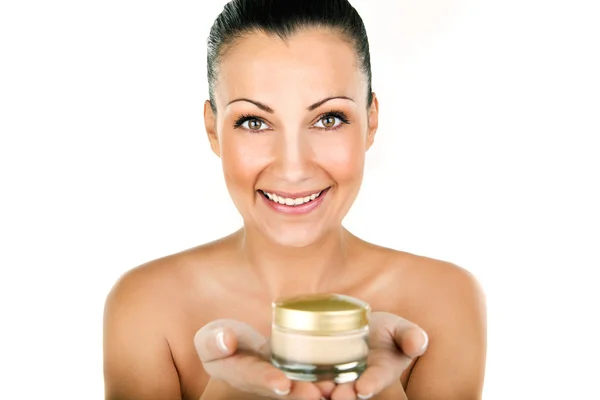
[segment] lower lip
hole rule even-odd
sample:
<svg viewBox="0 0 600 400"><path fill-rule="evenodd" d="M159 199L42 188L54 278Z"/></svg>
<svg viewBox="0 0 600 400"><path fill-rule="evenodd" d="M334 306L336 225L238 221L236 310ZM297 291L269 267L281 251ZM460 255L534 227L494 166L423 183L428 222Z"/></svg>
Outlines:
<svg viewBox="0 0 600 400"><path fill-rule="evenodd" d="M286 214L295 215L300 215L309 213L319 206L328 192L330 188L327 188L322 192L320 196L310 202L295 206L289 206L284 204L280 204L272 201L265 197L263 194L259 193L258 194L265 202L268 206L278 212Z"/></svg>

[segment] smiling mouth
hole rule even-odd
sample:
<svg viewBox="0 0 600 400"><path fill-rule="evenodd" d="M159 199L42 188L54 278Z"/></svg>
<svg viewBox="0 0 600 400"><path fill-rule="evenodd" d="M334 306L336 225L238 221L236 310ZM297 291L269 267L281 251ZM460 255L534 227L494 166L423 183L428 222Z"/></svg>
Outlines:
<svg viewBox="0 0 600 400"><path fill-rule="evenodd" d="M276 194L270 193L262 190L258 190L259 193L268 200L274 203L295 207L296 206L300 206L311 202L320 197L328 188L322 190L306 196L294 198L283 197Z"/></svg>

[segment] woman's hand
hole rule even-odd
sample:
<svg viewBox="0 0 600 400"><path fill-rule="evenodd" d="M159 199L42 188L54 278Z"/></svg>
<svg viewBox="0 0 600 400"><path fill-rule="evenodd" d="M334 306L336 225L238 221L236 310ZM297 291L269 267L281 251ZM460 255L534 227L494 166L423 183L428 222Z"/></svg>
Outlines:
<svg viewBox="0 0 600 400"><path fill-rule="evenodd" d="M337 386L331 395L331 399L369 399L376 395L392 384L399 381L402 374L415 358L421 356L426 350L428 343L428 336L420 327L396 315L383 312L373 312L370 319L369 350L367 368L356 382L344 384Z"/></svg>
<svg viewBox="0 0 600 400"><path fill-rule="evenodd" d="M330 394L334 387L333 383L324 383L314 384L307 382L292 382L278 369L269 362L270 353L268 343L266 339L247 324L232 320L217 320L206 325L197 332L194 339L195 346L204 368L211 378L223 381L232 387L241 391L268 398L282 399L317 400Z"/></svg>
<svg viewBox="0 0 600 400"><path fill-rule="evenodd" d="M369 350L367 368L357 381L335 386L333 382L323 382L315 383L291 381L269 362L270 351L267 340L249 325L233 320L218 320L206 325L198 331L194 339L196 349L206 372L214 379L224 381L230 386L241 391L269 398L311 400L329 398L333 400L356 399L369 399L399 380L402 374L414 359L425 352L428 342L427 334L416 325L396 315L382 312L372 312L370 321Z"/></svg>

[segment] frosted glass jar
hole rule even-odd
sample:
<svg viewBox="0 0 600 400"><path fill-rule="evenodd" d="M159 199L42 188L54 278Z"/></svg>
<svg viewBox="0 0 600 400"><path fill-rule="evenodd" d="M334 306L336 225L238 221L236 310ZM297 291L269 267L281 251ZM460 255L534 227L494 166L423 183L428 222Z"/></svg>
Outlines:
<svg viewBox="0 0 600 400"><path fill-rule="evenodd" d="M329 380L339 383L355 381L365 369L368 352L368 326L370 305L358 299L338 294L318 294L289 298L276 301L272 304L273 312L271 342L271 362L291 379L303 381L318 381Z"/></svg>

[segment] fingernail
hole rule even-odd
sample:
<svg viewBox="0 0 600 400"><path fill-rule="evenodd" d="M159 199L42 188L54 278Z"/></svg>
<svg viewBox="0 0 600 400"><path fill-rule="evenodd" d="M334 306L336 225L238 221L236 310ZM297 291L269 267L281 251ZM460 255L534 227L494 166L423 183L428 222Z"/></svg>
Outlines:
<svg viewBox="0 0 600 400"><path fill-rule="evenodd" d="M228 353L229 351L225 343L224 338L224 332L221 328L216 334L215 338L216 340L217 345L221 351L225 352L223 353Z"/></svg>
<svg viewBox="0 0 600 400"><path fill-rule="evenodd" d="M362 400L364 400L369 399L373 397L373 393L370 393L365 395L361 394L357 394L357 397Z"/></svg>
<svg viewBox="0 0 600 400"><path fill-rule="evenodd" d="M424 337L424 342L421 348L421 352L423 352L427 349L429 341L429 339L427 333L423 330L421 331Z"/></svg>
<svg viewBox="0 0 600 400"><path fill-rule="evenodd" d="M274 393L279 396L285 396L289 394L291 390L289 388L285 390L281 390L281 389L276 388L272 390L274 391Z"/></svg>

